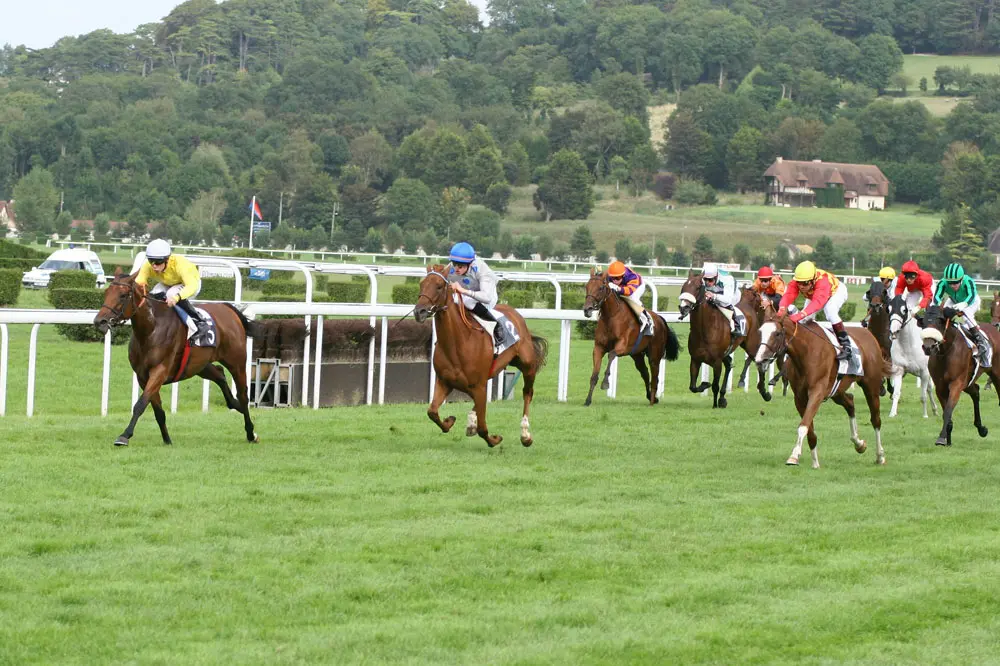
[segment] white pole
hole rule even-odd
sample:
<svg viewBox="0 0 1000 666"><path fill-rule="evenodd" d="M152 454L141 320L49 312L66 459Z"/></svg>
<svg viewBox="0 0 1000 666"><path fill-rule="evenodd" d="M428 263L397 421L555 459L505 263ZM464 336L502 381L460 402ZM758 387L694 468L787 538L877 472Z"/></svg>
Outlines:
<svg viewBox="0 0 1000 666"><path fill-rule="evenodd" d="M203 380L202 401L202 412L207 413L209 408L209 393L210 391L209 380Z"/></svg>
<svg viewBox="0 0 1000 666"><path fill-rule="evenodd" d="M432 333L430 353L430 359L429 396L428 400L432 401L434 397L436 381L436 375L433 362L437 342L436 325L435 320L431 317L432 327Z"/></svg>
<svg viewBox="0 0 1000 666"><path fill-rule="evenodd" d="M319 406L320 388L323 334L323 315L317 315L315 320L317 329L316 333L315 352L315 360L313 372L313 408L318 410Z"/></svg>
<svg viewBox="0 0 1000 666"><path fill-rule="evenodd" d="M137 376L133 371L132 376L132 401L129 408L130 412L135 403L138 401L139 391L140 387L139 386Z"/></svg>
<svg viewBox="0 0 1000 666"><path fill-rule="evenodd" d="M27 398L27 403L26 414L29 418L33 415L35 383L36 354L37 350L37 335L41 325L36 323L32 327L30 335Z"/></svg>
<svg viewBox="0 0 1000 666"><path fill-rule="evenodd" d="M250 217L249 240L249 249L253 249L253 229L255 206L255 195L253 195L250 210Z"/></svg>
<svg viewBox="0 0 1000 666"><path fill-rule="evenodd" d="M101 412L102 417L106 417L108 413L109 390L111 361L111 331L110 329L105 333L104 348L104 353L102 379L102 389Z"/></svg>
<svg viewBox="0 0 1000 666"><path fill-rule="evenodd" d="M8 328L6 324L0 324L0 416L5 416L6 408L7 369L8 363Z"/></svg>
<svg viewBox="0 0 1000 666"><path fill-rule="evenodd" d="M379 378L378 401L379 405L384 404L385 388L385 384L387 369L387 354L388 322L388 317L383 317L381 321L382 330L381 331L380 354L380 369Z"/></svg>
<svg viewBox="0 0 1000 666"><path fill-rule="evenodd" d="M174 382L171 387L171 413L174 414L177 412L179 393L178 386L180 382Z"/></svg>

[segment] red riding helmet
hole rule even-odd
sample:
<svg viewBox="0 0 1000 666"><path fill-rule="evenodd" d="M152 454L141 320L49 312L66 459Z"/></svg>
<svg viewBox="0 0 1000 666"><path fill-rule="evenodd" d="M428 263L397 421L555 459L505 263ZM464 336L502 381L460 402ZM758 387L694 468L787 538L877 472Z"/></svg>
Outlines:
<svg viewBox="0 0 1000 666"><path fill-rule="evenodd" d="M909 260L903 264L900 273L916 273L920 270L918 265L914 260Z"/></svg>
<svg viewBox="0 0 1000 666"><path fill-rule="evenodd" d="M773 278L773 273L772 269L768 266L764 266L759 269L757 273L757 278Z"/></svg>

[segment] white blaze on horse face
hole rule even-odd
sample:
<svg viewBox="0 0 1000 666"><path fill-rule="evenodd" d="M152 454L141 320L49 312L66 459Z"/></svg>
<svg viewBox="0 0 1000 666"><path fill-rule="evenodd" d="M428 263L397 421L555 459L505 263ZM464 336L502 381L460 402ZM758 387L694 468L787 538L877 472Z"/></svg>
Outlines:
<svg viewBox="0 0 1000 666"><path fill-rule="evenodd" d="M766 322L760 328L761 342L756 354L755 361L759 363L769 360L773 357L773 351L769 346L777 331L777 325L773 322Z"/></svg>

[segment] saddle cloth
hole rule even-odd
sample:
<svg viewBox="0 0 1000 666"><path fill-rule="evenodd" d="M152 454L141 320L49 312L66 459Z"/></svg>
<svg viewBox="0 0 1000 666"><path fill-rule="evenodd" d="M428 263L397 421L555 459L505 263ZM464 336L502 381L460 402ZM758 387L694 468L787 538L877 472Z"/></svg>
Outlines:
<svg viewBox="0 0 1000 666"><path fill-rule="evenodd" d="M731 334L737 333L737 319L741 320L743 331L739 334L746 335L746 324L747 320L744 313L738 308L740 307L734 305L731 311L728 307L715 306L726 316L729 321Z"/></svg>
<svg viewBox="0 0 1000 666"><path fill-rule="evenodd" d="M850 361L839 361L838 375L864 376L864 372L861 352L855 340L852 338L850 339L852 351ZM840 350L840 344L829 322L820 322L819 324L830 342L836 349Z"/></svg>
<svg viewBox="0 0 1000 666"><path fill-rule="evenodd" d="M217 337L216 322L206 310L196 307L194 308L208 325L206 332L202 336L192 335L189 339L189 344L193 347L202 347L211 348L217 346Z"/></svg>

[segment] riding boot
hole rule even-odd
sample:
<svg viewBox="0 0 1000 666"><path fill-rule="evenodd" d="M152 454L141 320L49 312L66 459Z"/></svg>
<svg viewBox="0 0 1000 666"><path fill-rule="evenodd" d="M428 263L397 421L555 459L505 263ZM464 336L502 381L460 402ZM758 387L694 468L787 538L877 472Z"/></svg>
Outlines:
<svg viewBox="0 0 1000 666"><path fill-rule="evenodd" d="M642 314L640 318L642 323L642 329L640 332L641 335L650 336L654 335L654 323L651 315L647 310L643 309Z"/></svg>
<svg viewBox="0 0 1000 666"><path fill-rule="evenodd" d="M196 328L195 332L190 337L195 337L199 338L209 331L209 326L208 322L204 320L198 311L193 306L188 299L182 299L177 302L177 307L183 310L194 323Z"/></svg>
<svg viewBox="0 0 1000 666"><path fill-rule="evenodd" d="M833 329L836 335L840 348L836 358L839 361L846 361L850 360L852 352L851 349L851 345L849 336L842 322L833 325Z"/></svg>
<svg viewBox="0 0 1000 666"><path fill-rule="evenodd" d="M991 360L989 342L982 330L977 325L968 329L969 334L976 346L979 354L980 363L985 364Z"/></svg>

